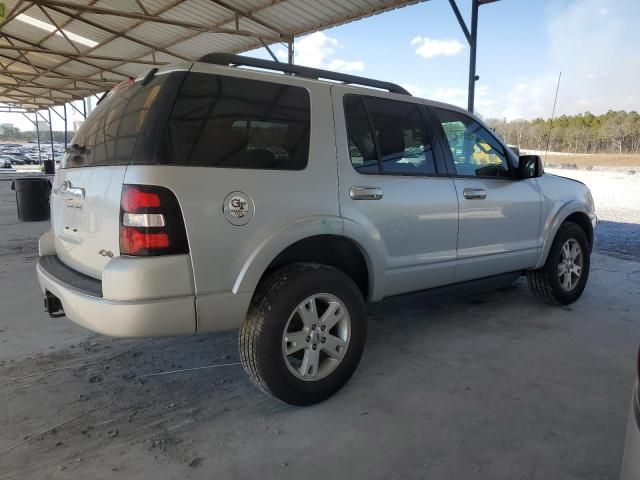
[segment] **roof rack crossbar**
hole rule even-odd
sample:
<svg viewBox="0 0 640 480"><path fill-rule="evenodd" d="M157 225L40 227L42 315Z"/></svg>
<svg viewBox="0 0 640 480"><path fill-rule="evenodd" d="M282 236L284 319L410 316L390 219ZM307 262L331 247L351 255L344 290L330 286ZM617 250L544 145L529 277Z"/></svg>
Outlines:
<svg viewBox="0 0 640 480"><path fill-rule="evenodd" d="M313 79L325 79L332 80L349 84L367 86L405 95L411 95L406 89L394 83L376 80L363 77L308 67L273 61L238 55L222 53L208 53L197 60L204 63L229 66L233 65L238 66L247 66L271 70L280 71L302 77Z"/></svg>

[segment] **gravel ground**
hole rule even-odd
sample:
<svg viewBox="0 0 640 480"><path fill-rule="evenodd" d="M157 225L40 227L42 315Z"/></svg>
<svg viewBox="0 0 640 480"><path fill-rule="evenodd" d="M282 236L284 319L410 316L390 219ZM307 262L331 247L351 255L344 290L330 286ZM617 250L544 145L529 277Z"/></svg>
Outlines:
<svg viewBox="0 0 640 480"><path fill-rule="evenodd" d="M599 222L595 234L596 238L595 249L599 252L624 258L640 259L640 174L636 173L632 175L624 172L608 171L555 170L547 169L549 173L578 180L584 183L591 189L595 204Z"/></svg>

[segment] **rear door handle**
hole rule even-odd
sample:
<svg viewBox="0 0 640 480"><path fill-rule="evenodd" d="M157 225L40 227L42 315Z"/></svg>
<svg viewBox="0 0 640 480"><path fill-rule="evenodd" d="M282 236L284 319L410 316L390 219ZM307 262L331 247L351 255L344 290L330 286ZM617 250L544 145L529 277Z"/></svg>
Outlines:
<svg viewBox="0 0 640 480"><path fill-rule="evenodd" d="M382 188L376 187L369 187L355 186L350 188L349 193L350 197L355 200L380 200L383 196L383 192Z"/></svg>
<svg viewBox="0 0 640 480"><path fill-rule="evenodd" d="M464 189L463 194L466 199L485 199L487 195L487 191L485 189L479 188L468 188Z"/></svg>

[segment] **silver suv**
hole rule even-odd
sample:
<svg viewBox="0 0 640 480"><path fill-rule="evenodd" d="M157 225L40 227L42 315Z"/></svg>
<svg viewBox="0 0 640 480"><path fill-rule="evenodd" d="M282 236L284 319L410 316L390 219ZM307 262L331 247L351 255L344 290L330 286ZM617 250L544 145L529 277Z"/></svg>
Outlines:
<svg viewBox="0 0 640 480"><path fill-rule="evenodd" d="M365 302L376 302L386 297L511 272L526 273L532 292L547 303L568 304L579 298L587 281L596 215L590 193L584 184L544 173L539 156L517 156L476 117L457 107L416 98L397 85L360 77L232 55L210 54L195 62L149 71L144 77L122 83L107 94L77 132L55 176L51 199L52 228L40 238L37 272L49 314L62 315L93 331L120 337L182 335L240 329L239 346L243 366L259 388L284 402L303 406L324 400L342 387L354 372L364 349L367 327Z"/></svg>

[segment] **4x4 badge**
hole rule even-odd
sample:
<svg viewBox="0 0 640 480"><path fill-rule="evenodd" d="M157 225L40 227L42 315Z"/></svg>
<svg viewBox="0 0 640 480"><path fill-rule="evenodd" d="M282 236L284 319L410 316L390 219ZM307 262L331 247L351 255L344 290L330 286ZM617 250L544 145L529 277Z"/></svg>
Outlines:
<svg viewBox="0 0 640 480"><path fill-rule="evenodd" d="M251 197L243 192L236 191L228 194L224 200L223 209L224 216L231 224L239 226L248 223L253 217L255 209L254 203Z"/></svg>

